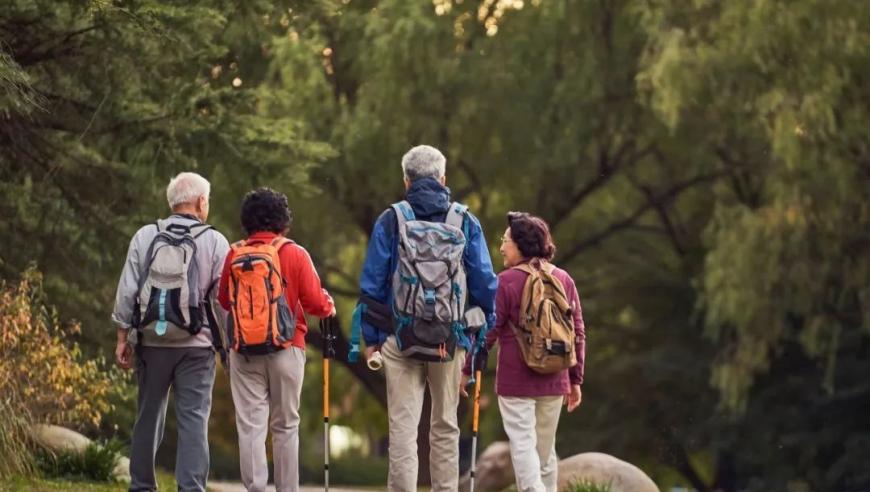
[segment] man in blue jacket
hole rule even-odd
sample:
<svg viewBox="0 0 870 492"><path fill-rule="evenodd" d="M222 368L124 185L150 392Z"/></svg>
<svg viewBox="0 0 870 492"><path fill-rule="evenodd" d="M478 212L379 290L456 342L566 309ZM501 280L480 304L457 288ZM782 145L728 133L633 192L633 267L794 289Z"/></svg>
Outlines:
<svg viewBox="0 0 870 492"><path fill-rule="evenodd" d="M423 333L426 340L426 310L432 306L427 319L442 319L457 297L462 309L483 313L478 324L494 325L494 308L497 280L480 223L464 206L451 202L445 174L446 160L440 150L423 144L409 150L401 159L407 199L382 213L374 226L360 280L361 298L355 325L362 328L367 360L378 350L382 354L387 384L390 460L388 486L389 491L416 491L418 470L417 447L417 429L421 415L425 386L428 381L432 402L430 432L430 470L432 491L455 491L458 487L458 444L460 432L457 421L458 387L465 351L470 349L468 316L453 327L457 331L447 344L436 344L438 357L421 342L423 348L415 352L412 332ZM449 260L413 264L405 250L413 249L418 254L416 245L407 246L416 239L409 237L415 230L430 236L417 238L424 249L429 245L438 254L434 244L448 235L450 242L465 249L447 248L463 268L448 268L449 275L459 271L459 275L446 290L450 303L434 297L444 296L442 287L433 287L440 263L449 264ZM408 280L408 290L399 297L404 302L394 304L394 294ZM395 274L399 271L417 271L421 278ZM396 333L409 325L413 327L397 340ZM411 221L425 225L405 230L405 225ZM409 297L411 306L416 302L420 310L408 309ZM413 311L418 318L402 314ZM445 227L453 222L457 228Z"/></svg>

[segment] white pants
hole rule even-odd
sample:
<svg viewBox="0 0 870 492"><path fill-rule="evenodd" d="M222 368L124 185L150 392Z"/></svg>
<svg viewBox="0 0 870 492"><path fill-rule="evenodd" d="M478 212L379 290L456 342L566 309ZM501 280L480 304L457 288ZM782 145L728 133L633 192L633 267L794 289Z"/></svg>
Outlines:
<svg viewBox="0 0 870 492"><path fill-rule="evenodd" d="M498 403L504 427L509 439L510 452L514 470L518 492L556 492L557 486L558 460L555 449L555 436L564 396L528 397L508 397L498 396Z"/></svg>
<svg viewBox="0 0 870 492"><path fill-rule="evenodd" d="M267 431L271 428L272 436L275 485L278 492L293 492L299 489L298 458L300 416L298 412L305 365L305 352L297 347L291 347L268 355L252 355L247 358L231 350L230 357L230 377L239 441L241 478L247 492L265 492L268 478L268 466L266 452Z"/></svg>

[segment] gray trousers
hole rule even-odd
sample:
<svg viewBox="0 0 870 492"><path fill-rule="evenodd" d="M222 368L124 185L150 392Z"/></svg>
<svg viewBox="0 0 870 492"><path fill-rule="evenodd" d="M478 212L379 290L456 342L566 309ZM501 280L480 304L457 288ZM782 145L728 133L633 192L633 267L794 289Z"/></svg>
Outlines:
<svg viewBox="0 0 870 492"><path fill-rule="evenodd" d="M248 492L266 492L268 469L266 447L267 430L271 430L273 455L275 490L279 492L296 492L299 488L299 408L306 356L302 349L293 346L271 354L246 357L230 351L230 376L239 442L241 476L243 484Z"/></svg>
<svg viewBox="0 0 870 492"><path fill-rule="evenodd" d="M163 437L170 388L174 390L176 416L178 429L178 442L175 475L179 491L205 491L209 467L208 426L215 372L215 356L211 348L172 348L142 347L137 363L138 399L138 410L132 438L130 465L131 482L129 491L156 491L155 466L155 456Z"/></svg>

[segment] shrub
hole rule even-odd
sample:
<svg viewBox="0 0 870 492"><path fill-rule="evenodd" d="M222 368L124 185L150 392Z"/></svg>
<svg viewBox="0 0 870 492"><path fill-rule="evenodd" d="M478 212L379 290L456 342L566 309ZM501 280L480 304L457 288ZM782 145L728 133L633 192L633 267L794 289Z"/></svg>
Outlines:
<svg viewBox="0 0 870 492"><path fill-rule="evenodd" d="M583 479L570 482L568 486L563 489L562 492L610 492L611 488L610 483L603 484Z"/></svg>
<svg viewBox="0 0 870 492"><path fill-rule="evenodd" d="M109 410L108 396L117 372L104 372L105 361L101 358L87 360L72 337L81 331L77 323L66 327L60 324L55 313L46 305L41 286L41 276L33 269L28 269L16 286L0 281L0 457L0 478L32 471L32 459L28 452L28 431L34 422L70 425L77 428L97 426L103 413Z"/></svg>
<svg viewBox="0 0 870 492"><path fill-rule="evenodd" d="M47 477L59 477L67 479L98 481L106 482L115 480L114 470L117 464L119 455L124 446L118 441L111 441L103 445L94 442L90 443L83 452L68 451L52 452L45 450L39 450L36 454L36 460L40 471Z"/></svg>

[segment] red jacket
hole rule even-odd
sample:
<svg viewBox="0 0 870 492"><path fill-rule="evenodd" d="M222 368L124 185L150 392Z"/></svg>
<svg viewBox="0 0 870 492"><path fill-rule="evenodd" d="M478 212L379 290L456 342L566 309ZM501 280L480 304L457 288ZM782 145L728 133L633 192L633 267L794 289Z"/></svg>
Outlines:
<svg viewBox="0 0 870 492"><path fill-rule="evenodd" d="M305 336L308 330L304 313L320 317L327 317L333 309L334 301L321 285L320 280L308 253L302 246L292 243L280 248L279 255L282 275L287 284L285 294L289 306L295 306L296 328L295 336L290 345L305 349ZM229 310L231 306L229 296L229 285L230 267L235 253L231 249L226 258L220 280L218 296L218 300L223 308ZM248 237L248 241L261 241L267 243L271 242L278 234L270 232L257 232Z"/></svg>

